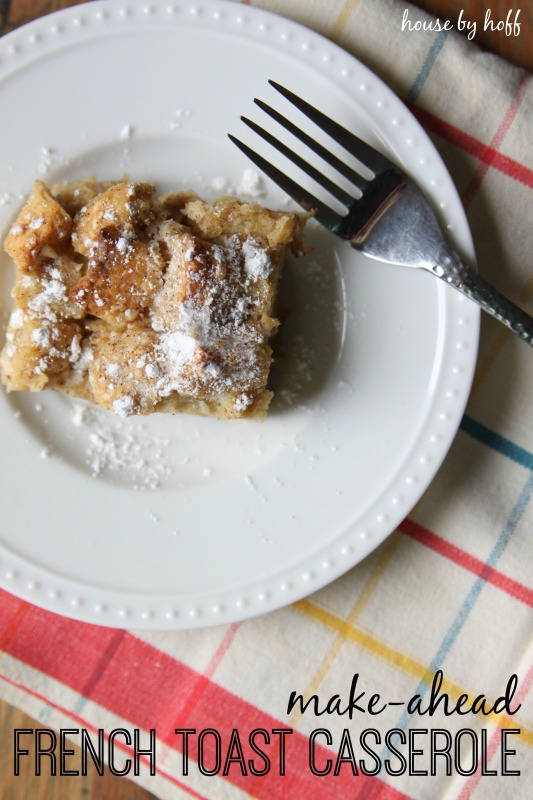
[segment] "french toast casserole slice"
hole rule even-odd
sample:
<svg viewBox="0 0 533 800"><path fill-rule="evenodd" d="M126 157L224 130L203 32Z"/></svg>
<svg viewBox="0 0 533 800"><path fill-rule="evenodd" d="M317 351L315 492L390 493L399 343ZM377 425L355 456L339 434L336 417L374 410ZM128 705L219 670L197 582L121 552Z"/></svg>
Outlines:
<svg viewBox="0 0 533 800"><path fill-rule="evenodd" d="M224 418L264 418L273 393L266 387L273 354L269 342L278 325L272 310L287 247L297 254L302 253L302 235L306 214L272 210L228 196L206 202L190 192L156 196L155 185L139 182L106 183L90 180L48 187L38 180L5 240L5 249L15 262L16 272L12 295L15 305L10 317L6 342L0 357L0 376L8 391L39 391L49 388L82 398L123 415L159 412L188 412Z"/></svg>

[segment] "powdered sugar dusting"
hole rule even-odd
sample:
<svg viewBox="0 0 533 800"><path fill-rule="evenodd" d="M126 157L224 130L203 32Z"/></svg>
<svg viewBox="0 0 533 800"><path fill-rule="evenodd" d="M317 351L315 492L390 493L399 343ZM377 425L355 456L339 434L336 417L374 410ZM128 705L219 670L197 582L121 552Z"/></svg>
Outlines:
<svg viewBox="0 0 533 800"><path fill-rule="evenodd" d="M242 250L245 261L245 268L248 275L255 280L268 278L272 271L272 262L266 250L257 241L249 236L242 245Z"/></svg>
<svg viewBox="0 0 533 800"><path fill-rule="evenodd" d="M132 397L128 395L114 401L111 409L121 417L126 417L132 413L134 409L134 402Z"/></svg>
<svg viewBox="0 0 533 800"><path fill-rule="evenodd" d="M159 346L162 353L167 357L173 373L177 373L182 367L188 364L192 361L198 346L198 341L192 336L179 330L169 331L161 335L159 339Z"/></svg>
<svg viewBox="0 0 533 800"><path fill-rule="evenodd" d="M227 236L216 244L200 243L194 239L169 243L173 248L172 260L167 273L165 284L155 299L152 326L156 336L149 361L149 369L143 370L147 380L145 391L152 397L154 390L161 399L175 391L192 396L201 396L207 392L212 394L239 393L234 399L235 413L240 414L253 403L254 393L264 379L263 367L259 357L264 341L260 320L254 318L255 308L263 308L268 279L272 271L272 262L265 248L255 239L248 237L243 244L236 236ZM179 286L186 287L181 304L176 305L174 298Z"/></svg>
<svg viewBox="0 0 533 800"><path fill-rule="evenodd" d="M263 179L259 172L258 172L252 168L246 168L243 173L237 190L240 195L246 195L253 198L258 198L266 196L266 192Z"/></svg>
<svg viewBox="0 0 533 800"><path fill-rule="evenodd" d="M46 176L51 169L64 162L64 160L57 152L54 148L43 146L40 153L40 161L38 167L38 171L41 176Z"/></svg>
<svg viewBox="0 0 533 800"><path fill-rule="evenodd" d="M37 317L43 317L51 321L57 321L57 314L53 306L67 301L65 286L63 282L55 278L49 280L43 280L42 285L42 291L29 302L28 307Z"/></svg>
<svg viewBox="0 0 533 800"><path fill-rule="evenodd" d="M129 140L133 134L133 126L129 123L124 125L120 132L119 136L120 140L125 141Z"/></svg>
<svg viewBox="0 0 533 800"><path fill-rule="evenodd" d="M76 429L84 459L93 477L125 480L137 490L158 489L172 476L172 467L168 454L170 439L156 436L143 425L139 425L134 428L127 422L115 419L109 421L104 412L94 407L76 403L72 410L70 419L72 424Z"/></svg>
<svg viewBox="0 0 533 800"><path fill-rule="evenodd" d="M10 205L14 202L14 198L13 197L9 192L6 192L1 195L0 196L0 208L6 207Z"/></svg>
<svg viewBox="0 0 533 800"><path fill-rule="evenodd" d="M9 321L9 326L13 329L20 329L23 324L25 316L23 311L20 307L12 311Z"/></svg>

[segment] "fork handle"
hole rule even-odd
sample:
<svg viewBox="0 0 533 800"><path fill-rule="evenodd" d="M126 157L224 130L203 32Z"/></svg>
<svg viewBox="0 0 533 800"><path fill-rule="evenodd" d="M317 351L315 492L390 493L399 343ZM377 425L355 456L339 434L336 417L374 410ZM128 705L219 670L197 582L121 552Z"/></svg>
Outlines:
<svg viewBox="0 0 533 800"><path fill-rule="evenodd" d="M436 275L474 301L485 311L502 323L531 346L533 346L533 318L500 293L471 267L461 259L457 253L447 251L446 255L441 258L438 264L426 267L432 274Z"/></svg>

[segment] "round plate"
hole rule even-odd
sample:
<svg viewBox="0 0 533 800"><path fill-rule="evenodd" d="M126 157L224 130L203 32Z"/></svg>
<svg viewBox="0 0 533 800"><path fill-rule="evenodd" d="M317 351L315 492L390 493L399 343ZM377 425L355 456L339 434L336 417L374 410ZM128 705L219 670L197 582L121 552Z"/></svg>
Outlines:
<svg viewBox="0 0 533 800"><path fill-rule="evenodd" d="M361 560L391 532L415 504L435 474L457 430L469 391L477 350L479 310L430 275L369 261L314 224L309 224L310 255L289 261L282 288L283 329L276 343L277 359L271 379L276 395L266 423L160 415L125 420L54 393L0 395L0 418L2 429L0 586L36 604L78 619L111 626L160 629L199 627L243 619L281 607L322 587ZM283 18L236 4L205 0L198 2L92 2L41 19L0 39L0 105L1 109L0 226L4 236L36 177L52 182L93 177L155 181L161 191L191 188L209 197L232 191L284 208L284 195L266 182L264 197L243 155L227 139L228 131L259 145L238 119L242 113L263 121L252 100L256 95L282 110L288 108L267 82L270 77L287 86L397 160L430 193L460 249L473 257L468 227L452 182L428 137L394 94L360 63L327 40ZM2 254L1 287L2 320L7 321L12 270Z"/></svg>

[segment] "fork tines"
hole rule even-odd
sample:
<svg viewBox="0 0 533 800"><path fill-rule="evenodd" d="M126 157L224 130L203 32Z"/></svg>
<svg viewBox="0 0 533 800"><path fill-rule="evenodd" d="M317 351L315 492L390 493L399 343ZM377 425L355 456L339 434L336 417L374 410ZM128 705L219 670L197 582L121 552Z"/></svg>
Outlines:
<svg viewBox="0 0 533 800"><path fill-rule="evenodd" d="M327 227L333 230L339 219L339 215L328 206L314 196L303 187L298 184L283 172L245 144L232 135L228 134L231 141L261 170L269 177L287 194L297 203L307 210L313 212L318 220Z"/></svg>
<svg viewBox="0 0 533 800"><path fill-rule="evenodd" d="M353 156L377 175L391 167L391 162L367 143L295 94L275 81L269 80L269 84L311 120L322 130L343 147Z"/></svg>
<svg viewBox="0 0 533 800"><path fill-rule="evenodd" d="M363 165L362 172L366 171L372 177L366 177L265 102L256 98L254 102L261 110L346 179L355 189L353 194L340 186L273 135L255 122L245 117L240 118L247 126L348 209L352 210L356 204L366 206L366 196L374 193L372 183L377 177L396 169L388 159L345 128L275 81L269 80L270 85L318 127ZM230 134L230 139L266 174L295 201L306 209L314 212L317 220L330 229L343 235L342 230L346 225L346 217L336 212L254 150Z"/></svg>

